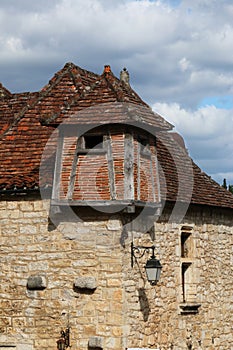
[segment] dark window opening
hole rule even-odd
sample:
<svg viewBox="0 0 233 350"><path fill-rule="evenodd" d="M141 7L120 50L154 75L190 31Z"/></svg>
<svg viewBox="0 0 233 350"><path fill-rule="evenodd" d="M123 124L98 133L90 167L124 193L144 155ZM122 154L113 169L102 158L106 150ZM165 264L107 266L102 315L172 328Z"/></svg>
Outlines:
<svg viewBox="0 0 233 350"><path fill-rule="evenodd" d="M98 149L103 148L103 136L101 135L87 135L89 136L84 136L85 144L85 149L89 149L98 148Z"/></svg>
<svg viewBox="0 0 233 350"><path fill-rule="evenodd" d="M144 146L141 148L145 148L145 147L149 148L149 142L147 138L142 137L138 137L138 140L141 145L142 146Z"/></svg>
<svg viewBox="0 0 233 350"><path fill-rule="evenodd" d="M190 245L191 241L190 243L191 233L189 232L182 232L181 235L181 257L186 258L184 257L189 257L191 253L191 249Z"/></svg>
<svg viewBox="0 0 233 350"><path fill-rule="evenodd" d="M140 150L141 154L147 156L151 156L150 146L149 141L147 138L143 137L138 136L138 141L140 145Z"/></svg>
<svg viewBox="0 0 233 350"><path fill-rule="evenodd" d="M187 278L188 272L190 272L190 269L189 269L191 265L191 263L182 263L182 288L183 300L184 304L187 300L187 296L188 292L187 288L189 283L188 284Z"/></svg>

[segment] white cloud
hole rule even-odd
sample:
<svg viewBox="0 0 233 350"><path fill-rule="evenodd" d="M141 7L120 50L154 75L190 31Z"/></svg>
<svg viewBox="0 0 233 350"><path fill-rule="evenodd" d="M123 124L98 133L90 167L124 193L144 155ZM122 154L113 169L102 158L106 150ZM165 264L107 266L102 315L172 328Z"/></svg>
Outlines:
<svg viewBox="0 0 233 350"><path fill-rule="evenodd" d="M155 103L152 108L162 115L176 126L176 128L180 133L184 134L189 137L192 136L192 138L201 139L205 138L206 139L214 137L218 134L221 129L221 133L229 133L233 132L233 111L231 110L218 109L214 106L208 106L200 108L194 111L183 109L179 104L175 103L169 104L159 103Z"/></svg>
<svg viewBox="0 0 233 350"><path fill-rule="evenodd" d="M175 103L172 104L158 103L153 104L153 110L163 116L174 125L177 127L174 129L184 137L186 145L192 158L197 162L199 166L216 180L221 182L224 177L233 183L233 144L232 140L233 130L233 110L229 110L219 109L214 106L208 106L200 108L194 111L188 110L181 108L179 104Z"/></svg>
<svg viewBox="0 0 233 350"><path fill-rule="evenodd" d="M192 66L189 60L188 60L184 57L181 59L180 59L179 63L181 71L183 72L187 71L187 70L192 68Z"/></svg>

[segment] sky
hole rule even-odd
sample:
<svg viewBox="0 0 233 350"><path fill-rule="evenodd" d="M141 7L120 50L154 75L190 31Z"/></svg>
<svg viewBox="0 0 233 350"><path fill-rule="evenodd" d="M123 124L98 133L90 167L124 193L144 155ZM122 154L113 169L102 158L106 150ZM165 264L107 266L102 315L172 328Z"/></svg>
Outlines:
<svg viewBox="0 0 233 350"><path fill-rule="evenodd" d="M190 155L200 168L221 184L226 177L228 183L233 184L233 94L233 0L227 0L102 0L0 0L0 82L12 92L36 91L41 89L66 62L72 62L85 69L101 74L105 64L110 64L114 74L118 77L123 67L127 68L130 74L130 83L133 89L158 113L175 126L175 130L183 136Z"/></svg>

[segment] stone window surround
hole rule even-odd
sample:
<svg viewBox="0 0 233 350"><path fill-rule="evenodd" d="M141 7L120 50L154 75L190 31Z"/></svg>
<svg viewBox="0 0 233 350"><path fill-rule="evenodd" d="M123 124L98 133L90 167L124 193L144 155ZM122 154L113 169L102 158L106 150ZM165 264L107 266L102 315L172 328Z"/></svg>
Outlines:
<svg viewBox="0 0 233 350"><path fill-rule="evenodd" d="M193 234L193 225L182 225L180 232L180 250L181 270L181 274L182 294L183 302L179 304L180 309L180 313L184 315L191 314L197 314L198 310L201 305L194 299L193 295L191 295L187 288L186 283L187 275L191 279L190 283L195 287L196 281L194 262L195 262L195 246Z"/></svg>

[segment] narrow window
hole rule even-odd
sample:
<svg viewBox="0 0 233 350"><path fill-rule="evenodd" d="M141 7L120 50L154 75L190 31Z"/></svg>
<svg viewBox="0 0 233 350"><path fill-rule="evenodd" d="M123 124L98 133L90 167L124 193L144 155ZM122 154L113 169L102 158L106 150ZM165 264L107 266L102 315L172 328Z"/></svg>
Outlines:
<svg viewBox="0 0 233 350"><path fill-rule="evenodd" d="M193 244L192 227L188 226L182 226L181 231L180 241L181 247L181 257L184 258L191 258L193 257L194 249Z"/></svg>
<svg viewBox="0 0 233 350"><path fill-rule="evenodd" d="M181 230L180 239L180 243L181 265L181 269L182 291L182 298L184 303L190 302L194 302L196 295L196 290L195 281L196 279L194 265L195 265L194 256L194 243L193 236L192 227L188 226L182 226Z"/></svg>
<svg viewBox="0 0 233 350"><path fill-rule="evenodd" d="M197 279L196 261L195 240L193 234L193 230L192 226L181 226L180 241L180 249L181 271L181 275L182 297L181 295L182 304L180 304L181 314L196 314L200 306L197 302L197 283L198 277Z"/></svg>
<svg viewBox="0 0 233 350"><path fill-rule="evenodd" d="M192 253L192 241L191 232L186 231L182 231L181 234L181 257L184 258L191 257Z"/></svg>
<svg viewBox="0 0 233 350"><path fill-rule="evenodd" d="M182 276L182 295L184 304L186 301L187 303L187 300L189 295L190 289L189 291L190 283L191 267L191 263L182 263L182 272L181 270Z"/></svg>

